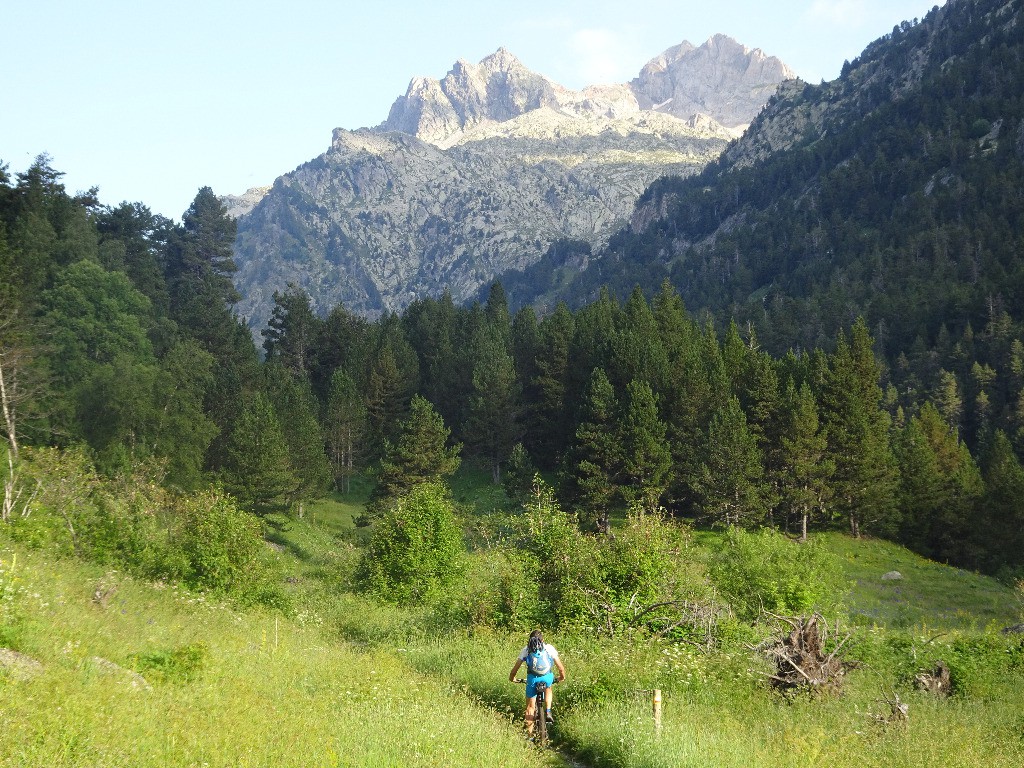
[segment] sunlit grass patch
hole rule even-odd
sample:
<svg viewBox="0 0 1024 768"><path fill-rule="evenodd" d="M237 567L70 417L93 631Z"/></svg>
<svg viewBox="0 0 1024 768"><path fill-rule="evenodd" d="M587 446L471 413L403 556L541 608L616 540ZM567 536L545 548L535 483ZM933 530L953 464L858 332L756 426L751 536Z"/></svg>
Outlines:
<svg viewBox="0 0 1024 768"><path fill-rule="evenodd" d="M167 585L148 585L67 561L51 563L37 553L19 553L20 577L25 590L19 602L29 624L21 650L43 664L42 673L26 681L0 676L0 765L5 766L347 766L524 765L535 762L518 729L499 714L464 697L453 702L446 682L412 673L400 655L383 650L364 650L327 637L317 628L305 628L272 613L242 613ZM130 671L146 675L152 688L132 686ZM103 601L95 599L94 586L102 580L111 587ZM458 717L439 717L439 704L449 711L457 705ZM98 657L111 662L112 674L91 661Z"/></svg>
<svg viewBox="0 0 1024 768"><path fill-rule="evenodd" d="M859 540L837 533L820 534L827 548L841 558L848 577L856 582L850 596L850 611L853 618L862 622L901 627L926 626L938 630L950 628L983 628L991 622L1002 625L1014 623L1019 615L1014 591L992 578L927 560L898 545L880 540ZM901 579L883 580L881 576L893 571L899 572Z"/></svg>

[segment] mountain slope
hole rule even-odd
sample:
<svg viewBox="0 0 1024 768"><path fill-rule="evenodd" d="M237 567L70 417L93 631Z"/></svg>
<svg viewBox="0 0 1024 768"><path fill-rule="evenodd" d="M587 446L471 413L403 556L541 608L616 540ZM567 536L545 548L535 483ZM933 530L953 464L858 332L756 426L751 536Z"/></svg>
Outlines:
<svg viewBox="0 0 1024 768"><path fill-rule="evenodd" d="M611 283L622 294L638 279L652 291L662 277L670 277L692 310L704 308L756 324L761 340L780 352L791 346L816 347L859 314L867 316L885 352L908 350L918 336L934 340L945 326L954 335L971 325L979 329L1004 312L1017 321L1024 319L1024 109L1024 31L1019 0L952 0L917 23L904 23L873 44L833 82L816 86L787 82L742 137L699 177L657 181L643 196L628 227L612 238L608 249L589 262L596 265L559 296L578 304L594 296L602 283ZM513 279L521 288L513 301L531 301L544 291L545 275L528 273Z"/></svg>
<svg viewBox="0 0 1024 768"><path fill-rule="evenodd" d="M238 308L254 327L261 327L270 311L272 293L292 281L308 291L316 308L324 312L338 303L366 315L400 309L417 296L438 295L447 287L457 301L467 299L499 273L536 262L551 242L567 238L600 244L625 221L639 194L655 179L666 174L689 176L715 158L790 72L781 62L719 36L697 49L686 43L652 60L633 83L571 91L531 71L503 48L474 66L460 60L442 81L416 77L379 127L354 131L336 130L329 151L281 178L239 222L236 283L244 298Z"/></svg>

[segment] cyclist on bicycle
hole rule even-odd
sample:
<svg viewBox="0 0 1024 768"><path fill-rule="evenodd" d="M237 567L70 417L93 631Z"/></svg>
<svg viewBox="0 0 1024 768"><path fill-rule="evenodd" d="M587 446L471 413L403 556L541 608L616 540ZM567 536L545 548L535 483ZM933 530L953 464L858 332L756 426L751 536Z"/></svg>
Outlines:
<svg viewBox="0 0 1024 768"><path fill-rule="evenodd" d="M509 682L516 682L516 674L525 662L527 669L526 692L527 701L525 719L528 731L533 732L537 709L537 682L546 683L545 700L545 714L547 722L553 722L551 710L553 699L553 684L564 680L566 675L564 666L554 646L544 642L541 631L535 629L529 637L527 646L523 648L509 674ZM557 669L558 676L556 681L553 668Z"/></svg>

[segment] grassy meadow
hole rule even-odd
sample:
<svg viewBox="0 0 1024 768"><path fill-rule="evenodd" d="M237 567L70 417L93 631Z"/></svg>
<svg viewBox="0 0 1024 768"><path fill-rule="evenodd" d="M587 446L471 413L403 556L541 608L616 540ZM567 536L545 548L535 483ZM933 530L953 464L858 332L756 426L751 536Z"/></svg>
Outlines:
<svg viewBox="0 0 1024 768"><path fill-rule="evenodd" d="M570 677L556 688L556 749L541 754L522 737L522 689L506 679L525 633L465 623L461 606L491 562L478 544L454 593L410 608L384 603L353 589L353 574L370 533L355 524L366 495L358 493L307 506L302 519L277 517L267 529L268 546L288 600L284 610L246 609L165 583L152 583L0 538L0 644L40 662L35 670L0 669L0 766L507 766L549 764L629 767L700 766L1017 766L1024 764L1024 640L997 630L1021 619L1020 592L991 579L924 560L893 544L822 533L820 542L840 563L851 588L835 637L850 635L842 654L850 663L842 695L822 698L774 693L765 683L770 664L753 648L779 630L763 623L724 623L712 645L627 631L610 636L580 631L547 634L565 659ZM483 478L462 473L452 490L470 532L501 504ZM945 700L913 689L913 677L941 660L950 665L954 694ZM722 543L719 533L694 535L697 558ZM650 712L653 689L664 694L663 724L657 731ZM909 706L906 722L891 718L895 698ZM890 570L901 571L899 581L880 580Z"/></svg>

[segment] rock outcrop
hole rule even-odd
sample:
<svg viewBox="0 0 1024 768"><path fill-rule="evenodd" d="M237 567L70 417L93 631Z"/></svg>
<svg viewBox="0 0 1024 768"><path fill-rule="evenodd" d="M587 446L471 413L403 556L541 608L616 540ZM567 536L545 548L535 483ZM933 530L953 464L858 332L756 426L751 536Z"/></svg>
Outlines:
<svg viewBox="0 0 1024 768"><path fill-rule="evenodd" d="M685 41L649 61L634 80L627 84L593 86L577 91L567 89L527 69L516 57L503 48L474 65L460 59L443 80L413 78L405 95L396 100L386 121L375 128L379 131L400 131L444 148L469 138L476 127L490 122L502 123L543 108L580 118L617 119L632 117L647 111L663 113L685 121L715 122L738 136L783 81L794 77L794 73L779 59L745 47L725 35L716 35L698 48Z"/></svg>
<svg viewBox="0 0 1024 768"><path fill-rule="evenodd" d="M503 48L474 65L460 60L442 80L415 78L380 126L354 131L336 129L329 151L277 180L264 196L258 189L228 200L231 211L240 212L236 283L243 297L238 309L254 329L263 327L272 307L272 294L292 282L304 288L321 313L342 302L349 310L372 316L386 310L400 310L416 297L450 291L457 301L467 300L500 273L525 267L539 259L551 242L567 237L599 245L628 219L638 195L658 176L694 174L720 154L790 72L781 62L719 35L698 48L685 42L649 62L632 83L569 90L530 70Z"/></svg>

